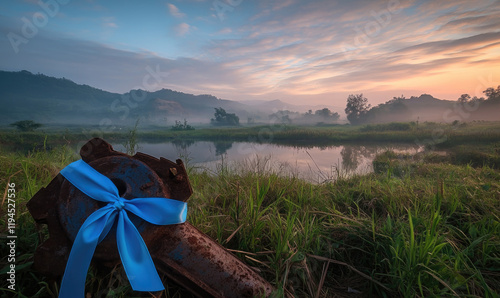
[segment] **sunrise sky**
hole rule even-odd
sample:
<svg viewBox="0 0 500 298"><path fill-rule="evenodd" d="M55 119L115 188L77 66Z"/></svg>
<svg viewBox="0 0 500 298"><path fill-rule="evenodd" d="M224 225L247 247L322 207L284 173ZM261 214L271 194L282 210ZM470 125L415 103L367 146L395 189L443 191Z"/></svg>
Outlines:
<svg viewBox="0 0 500 298"><path fill-rule="evenodd" d="M212 94L220 98L235 100L280 100L295 104L324 104L344 107L347 96L352 93L363 93L373 105L403 94L408 97L427 93L441 99L455 100L463 93L480 96L485 88L500 85L500 1L484 0L421 1L407 0L351 0L175 0L165 1L19 0L0 2L0 70L25 70L57 77L63 77L109 91L122 93L136 87L152 91L164 88L196 94Z"/></svg>

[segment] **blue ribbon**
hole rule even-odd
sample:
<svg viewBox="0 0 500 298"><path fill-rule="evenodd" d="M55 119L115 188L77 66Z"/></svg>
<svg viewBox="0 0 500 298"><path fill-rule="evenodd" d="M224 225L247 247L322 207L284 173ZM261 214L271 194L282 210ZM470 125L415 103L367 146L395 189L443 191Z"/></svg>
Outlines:
<svg viewBox="0 0 500 298"><path fill-rule="evenodd" d="M187 213L187 203L165 198L139 198L128 200L120 197L117 188L111 180L98 172L82 160L79 160L70 164L60 172L68 181L92 199L108 203L107 205L97 210L86 219L79 231L73 244L62 281L59 297L84 297L87 271L96 247L106 236L116 221L116 238L118 250L124 269L134 291L159 291L164 289L148 250L140 234L129 218L126 211L131 212L152 224L161 225L177 224L185 222Z"/></svg>

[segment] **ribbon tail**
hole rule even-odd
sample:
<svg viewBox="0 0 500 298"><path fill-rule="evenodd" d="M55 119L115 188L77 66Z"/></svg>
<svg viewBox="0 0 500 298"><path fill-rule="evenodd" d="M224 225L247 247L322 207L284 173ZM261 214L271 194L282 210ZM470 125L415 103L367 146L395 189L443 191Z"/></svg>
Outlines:
<svg viewBox="0 0 500 298"><path fill-rule="evenodd" d="M140 234L128 217L125 210L121 210L118 217L117 232L117 244L119 253L127 276L134 291L159 291L165 289L159 277L146 245L143 240Z"/></svg>
<svg viewBox="0 0 500 298"><path fill-rule="evenodd" d="M59 294L59 298L85 297L85 285L88 269L101 234L105 230L109 230L108 226L114 222L108 220L115 217L111 209L104 207L91 214L82 225L76 237L71 250L62 280Z"/></svg>

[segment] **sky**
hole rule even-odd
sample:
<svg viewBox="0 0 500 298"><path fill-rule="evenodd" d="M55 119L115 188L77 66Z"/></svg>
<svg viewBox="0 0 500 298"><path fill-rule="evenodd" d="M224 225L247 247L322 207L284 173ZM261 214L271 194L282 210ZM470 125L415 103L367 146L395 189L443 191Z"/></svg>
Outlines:
<svg viewBox="0 0 500 298"><path fill-rule="evenodd" d="M223 99L238 100L280 100L293 104L311 104L343 107L349 94L363 93L373 106L401 95L408 97L426 93L441 99L455 100L464 93L480 97L486 88L500 86L500 0L439 0L429 1L407 0L195 0L144 1L50 0L0 1L0 70L16 71L25 70L68 79L108 91L123 93L133 89L153 91L165 88L195 94L211 94Z"/></svg>

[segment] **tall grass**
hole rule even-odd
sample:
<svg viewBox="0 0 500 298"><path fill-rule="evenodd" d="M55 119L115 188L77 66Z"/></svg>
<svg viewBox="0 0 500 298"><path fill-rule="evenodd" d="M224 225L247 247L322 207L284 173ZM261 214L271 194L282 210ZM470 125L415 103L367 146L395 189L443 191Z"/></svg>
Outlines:
<svg viewBox="0 0 500 298"><path fill-rule="evenodd" d="M497 297L500 286L500 222L500 171L484 165L479 167L428 162L424 159L396 158L375 173L362 176L345 177L323 184L311 184L290 175L284 177L263 165L258 172L239 164L232 167L222 164L214 174L187 165L194 193L189 202L188 221L223 245L256 270L277 288L276 295L294 295L300 297L341 297L364 296L399 297L432 296ZM24 297L56 297L58 283L38 274L31 269L35 249L41 240L48 237L46 229L38 230L24 205L38 189L44 186L66 165L76 157L64 149L54 149L23 155L5 152L0 154L0 185L5 185L9 179L16 182L19 204L17 214L19 245L17 249L18 259L17 291L13 294L7 290L5 278L0 281L2 293ZM149 296L132 291L120 267L111 270L92 267L87 278L86 291L116 297ZM186 291L165 279L166 290L160 294L165 297L190 297ZM1 223L5 225L5 209L2 205ZM2 252L7 251L6 242L2 241L0 245ZM1 263L7 264L4 256Z"/></svg>
<svg viewBox="0 0 500 298"><path fill-rule="evenodd" d="M47 237L47 227L36 226L26 207L26 203L41 187L45 187L59 171L63 167L76 158L67 147L59 147L52 150L45 148L33 150L26 155L15 153L0 152L0 186L6 189L8 183L15 183L16 197L15 219L16 223L15 231L17 236L16 247L16 291L7 290L6 278L2 278L1 289L4 295L14 297L44 297L56 295L55 284L31 269L33 262L33 253L42 240ZM7 261L8 250L6 237L7 233L7 207L6 192L1 191L3 196L0 217L2 240L0 246L2 254L0 274L4 277L9 269Z"/></svg>
<svg viewBox="0 0 500 298"><path fill-rule="evenodd" d="M137 119L134 127L130 130L129 131L126 140L123 145L125 149L125 153L126 153L131 156L135 154L139 148L137 133L139 121L139 119Z"/></svg>

